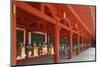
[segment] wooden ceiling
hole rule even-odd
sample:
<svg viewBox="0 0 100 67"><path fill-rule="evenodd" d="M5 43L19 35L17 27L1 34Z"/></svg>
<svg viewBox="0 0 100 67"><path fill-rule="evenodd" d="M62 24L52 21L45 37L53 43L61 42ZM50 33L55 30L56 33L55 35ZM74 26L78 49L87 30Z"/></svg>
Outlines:
<svg viewBox="0 0 100 67"><path fill-rule="evenodd" d="M81 5L71 5L73 8L77 13L82 20L86 26L90 31L92 34L93 35L95 35L95 29L96 31L95 27L95 23L96 25L95 18L93 21L93 18L97 17L95 15L95 6L88 6L90 5L87 6L83 5L85 6ZM94 9L92 11L94 11L93 14L93 16L92 16L91 9Z"/></svg>
<svg viewBox="0 0 100 67"><path fill-rule="evenodd" d="M16 9L17 15L17 25L22 25L28 27L29 27L34 30L38 30L42 29L42 30L46 29L47 31L52 32L53 28L53 24L47 23L44 22L48 22L34 15L32 15L29 13L17 7L17 11ZM90 8L91 7L91 8L96 8L93 6L89 6L77 5L70 5L81 19L85 25L89 30L92 34L94 37L95 35L95 26L94 28L95 24L95 21L93 21L93 17L96 15L94 15L95 13L95 9L94 9L93 16ZM52 9L56 9L55 10L53 13L57 15L59 18L63 19L64 15L64 11L66 13L66 17L71 21L70 24L74 27L76 23L79 29L80 32L81 30L83 34L86 29L82 26L82 24L81 23L72 12L67 6L68 5L62 4L52 4L44 3L42 4L50 5L54 8ZM30 6L37 8L40 12L41 8L41 5L42 3L27 2L27 4L32 5ZM46 10L46 13L50 13L51 11L50 10Z"/></svg>
<svg viewBox="0 0 100 67"><path fill-rule="evenodd" d="M17 23L17 27L25 28L30 30L33 31L37 31L48 32L48 34L53 34L51 33L53 29L53 24L50 24L46 21L42 19L37 17L37 16L31 14L26 11L23 10L18 7L17 6L16 11L17 17L16 15ZM51 28L51 26L52 26L52 27Z"/></svg>

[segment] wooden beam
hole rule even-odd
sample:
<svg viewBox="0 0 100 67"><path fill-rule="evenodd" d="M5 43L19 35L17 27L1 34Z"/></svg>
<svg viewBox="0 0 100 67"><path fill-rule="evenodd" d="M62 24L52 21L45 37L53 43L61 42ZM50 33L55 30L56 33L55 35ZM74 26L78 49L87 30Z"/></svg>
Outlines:
<svg viewBox="0 0 100 67"><path fill-rule="evenodd" d="M42 12L41 12L35 8L31 6L24 2L16 2L17 7L18 7L30 13L31 13L31 14L36 16L49 22L55 24L56 21L54 21L56 20L52 18Z"/></svg>
<svg viewBox="0 0 100 67"><path fill-rule="evenodd" d="M33 15L37 16L38 17L47 21L51 23L56 24L56 20L48 16L42 12L41 12L35 8L31 6L26 3L22 2L18 2L16 3L17 7L18 7L32 14ZM72 29L68 27L63 25L64 24L60 24L61 27L67 30L70 30ZM74 33L79 33L76 31L72 30ZM68 18L67 21L69 21ZM27 10L27 8L28 8L28 9Z"/></svg>
<svg viewBox="0 0 100 67"><path fill-rule="evenodd" d="M80 17L77 13L76 11L75 13L75 11L71 5L67 5L68 7L71 11L73 13L83 26L88 32L91 36L91 33L84 23Z"/></svg>
<svg viewBox="0 0 100 67"><path fill-rule="evenodd" d="M45 4L45 6L47 6L49 8L51 13L52 13L52 14L54 18L57 14L57 9L51 4Z"/></svg>

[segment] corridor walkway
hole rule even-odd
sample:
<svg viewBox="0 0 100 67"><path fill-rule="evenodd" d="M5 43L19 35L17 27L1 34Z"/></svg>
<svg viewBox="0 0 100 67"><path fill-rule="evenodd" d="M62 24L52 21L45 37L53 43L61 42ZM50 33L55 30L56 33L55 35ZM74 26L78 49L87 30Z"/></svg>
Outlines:
<svg viewBox="0 0 100 67"><path fill-rule="evenodd" d="M67 59L66 55L60 57L59 62L59 63L66 62L66 63L69 62L74 62L87 61L95 61L95 48L90 48L82 52L78 55L76 55L74 54L72 58L73 59ZM25 62L24 64L21 64L22 65L35 64L35 65L38 64L47 64L54 63L53 60L53 56L43 56L45 57L38 58L34 60L29 62ZM19 65L20 65L20 64L19 64Z"/></svg>

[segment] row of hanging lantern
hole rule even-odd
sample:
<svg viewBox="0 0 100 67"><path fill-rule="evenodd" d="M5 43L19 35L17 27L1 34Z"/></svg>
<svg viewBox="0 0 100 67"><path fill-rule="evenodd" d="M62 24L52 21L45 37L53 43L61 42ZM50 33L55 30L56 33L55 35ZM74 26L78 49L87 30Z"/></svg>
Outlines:
<svg viewBox="0 0 100 67"><path fill-rule="evenodd" d="M54 48L52 44L48 44L43 42L42 44L40 43L36 43L28 44L28 43L24 45L24 43L20 42L18 42L17 45L17 59L22 59L34 57L34 58L37 57L44 55L54 55Z"/></svg>

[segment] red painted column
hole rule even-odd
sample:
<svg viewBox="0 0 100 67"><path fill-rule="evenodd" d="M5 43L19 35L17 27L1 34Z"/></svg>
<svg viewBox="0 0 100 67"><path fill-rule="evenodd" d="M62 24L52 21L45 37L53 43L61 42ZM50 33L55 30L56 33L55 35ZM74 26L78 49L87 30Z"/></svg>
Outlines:
<svg viewBox="0 0 100 67"><path fill-rule="evenodd" d="M91 39L90 37L89 43L89 47L91 47Z"/></svg>
<svg viewBox="0 0 100 67"><path fill-rule="evenodd" d="M29 42L29 31L30 30L26 29L25 37L25 41L26 43L24 44L28 46ZM28 58L28 49L25 50L26 58Z"/></svg>
<svg viewBox="0 0 100 67"><path fill-rule="evenodd" d="M16 9L15 0L12 0L12 56L11 61L12 65L16 65Z"/></svg>
<svg viewBox="0 0 100 67"><path fill-rule="evenodd" d="M84 38L85 42L85 50L86 48L86 38Z"/></svg>
<svg viewBox="0 0 100 67"><path fill-rule="evenodd" d="M88 48L87 37L86 39L86 45L87 47L85 48Z"/></svg>
<svg viewBox="0 0 100 67"><path fill-rule="evenodd" d="M83 35L82 38L82 46L84 44L83 39ZM84 47L82 47L82 52L84 49Z"/></svg>
<svg viewBox="0 0 100 67"><path fill-rule="evenodd" d="M88 44L87 39L86 37L86 45L88 49Z"/></svg>
<svg viewBox="0 0 100 67"><path fill-rule="evenodd" d="M82 52L82 36L80 36L80 52Z"/></svg>
<svg viewBox="0 0 100 67"><path fill-rule="evenodd" d="M85 38L85 44L87 50L87 48L86 37Z"/></svg>
<svg viewBox="0 0 100 67"><path fill-rule="evenodd" d="M85 51L85 38L83 36L83 39L84 49Z"/></svg>
<svg viewBox="0 0 100 67"><path fill-rule="evenodd" d="M26 28L26 42L30 41L29 40L29 32Z"/></svg>
<svg viewBox="0 0 100 67"><path fill-rule="evenodd" d="M75 54L79 55L80 49L80 37L81 36L77 35L77 42L78 44L77 49L77 53Z"/></svg>
<svg viewBox="0 0 100 67"><path fill-rule="evenodd" d="M87 37L87 45L89 49L89 39Z"/></svg>
<svg viewBox="0 0 100 67"><path fill-rule="evenodd" d="M84 36L84 40L85 50L86 48L86 41Z"/></svg>
<svg viewBox="0 0 100 67"><path fill-rule="evenodd" d="M59 21L57 19L57 24L55 24L54 29L54 53L55 51L54 58L54 63L58 63L59 61Z"/></svg>
<svg viewBox="0 0 100 67"><path fill-rule="evenodd" d="M69 34L69 46L68 50L69 50L68 58L71 59L72 57L72 31L70 31Z"/></svg>
<svg viewBox="0 0 100 67"><path fill-rule="evenodd" d="M89 47L88 40L87 38L87 49Z"/></svg>

